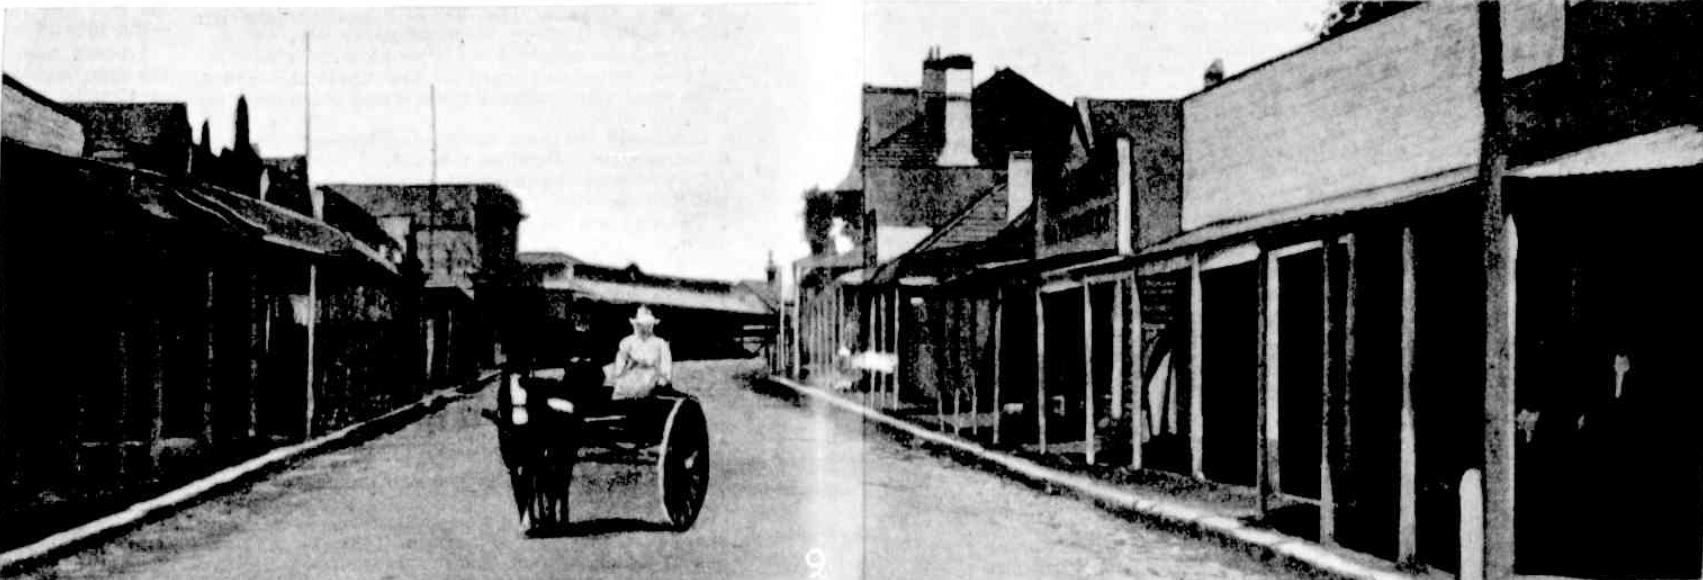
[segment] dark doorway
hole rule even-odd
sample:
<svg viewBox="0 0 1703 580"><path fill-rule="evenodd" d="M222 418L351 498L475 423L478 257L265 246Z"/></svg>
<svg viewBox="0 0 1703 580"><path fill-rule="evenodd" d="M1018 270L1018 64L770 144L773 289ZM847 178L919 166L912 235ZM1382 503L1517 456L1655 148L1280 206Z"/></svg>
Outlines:
<svg viewBox="0 0 1703 580"><path fill-rule="evenodd" d="M1469 197L1422 209L1413 226L1415 263L1415 329L1413 395L1416 471L1417 556L1424 564L1453 572L1458 571L1460 479L1466 470L1482 464L1483 418L1484 292L1476 206Z"/></svg>
<svg viewBox="0 0 1703 580"><path fill-rule="evenodd" d="M1703 321L1690 266L1698 204L1689 195L1703 176L1697 169L1512 182L1510 194L1519 232L1516 407L1527 419L1516 432L1516 569L1522 573L1596 577L1697 577L1703 555L1703 480L1699 474L1700 395L1694 362L1703 345L1696 330ZM1601 203L1604 192L1615 192L1612 203Z"/></svg>
<svg viewBox="0 0 1703 580"><path fill-rule="evenodd" d="M1000 442L1002 446L1017 446L1035 443L1037 439L1036 392L1036 356L1035 313L1033 293L1029 289L1008 288L1003 295L1004 300L999 306L1000 328L999 332L1000 382L999 392L1000 426Z"/></svg>
<svg viewBox="0 0 1703 580"><path fill-rule="evenodd" d="M1399 478L1401 390L1400 385L1401 308L1400 231L1397 226L1381 224L1356 234L1353 288L1352 352L1342 357L1350 370L1343 391L1344 424L1341 441L1345 454L1341 478L1333 481L1333 494L1337 503L1337 539L1346 547L1388 559L1396 558Z"/></svg>
<svg viewBox="0 0 1703 580"><path fill-rule="evenodd" d="M1215 482L1254 486L1258 459L1258 391L1256 368L1260 346L1257 335L1259 290L1256 264L1249 263L1209 270L1202 274L1203 298L1201 377L1203 440L1203 469L1207 478Z"/></svg>
<svg viewBox="0 0 1703 580"><path fill-rule="evenodd" d="M1047 439L1049 445L1084 441L1085 426L1084 411L1086 381L1084 360L1083 289L1075 288L1043 294L1045 324L1045 348Z"/></svg>
<svg viewBox="0 0 1703 580"><path fill-rule="evenodd" d="M1123 347L1114 342L1113 325L1121 322L1121 313L1114 310L1115 295L1120 286L1114 282L1087 285L1090 301L1090 328L1092 339L1091 363L1092 391L1092 420L1095 425L1096 462L1104 464L1127 464L1129 456L1129 434L1124 422L1126 418L1121 409L1114 409L1114 389L1121 387L1113 384L1113 357L1122 355ZM1121 405L1122 400L1120 396L1116 402Z"/></svg>
<svg viewBox="0 0 1703 580"><path fill-rule="evenodd" d="M1278 492L1317 500L1320 496L1320 469L1322 445L1321 418L1322 414L1324 326L1322 254L1318 249L1281 258L1278 262L1279 297L1278 302L1279 376L1277 404L1278 412Z"/></svg>

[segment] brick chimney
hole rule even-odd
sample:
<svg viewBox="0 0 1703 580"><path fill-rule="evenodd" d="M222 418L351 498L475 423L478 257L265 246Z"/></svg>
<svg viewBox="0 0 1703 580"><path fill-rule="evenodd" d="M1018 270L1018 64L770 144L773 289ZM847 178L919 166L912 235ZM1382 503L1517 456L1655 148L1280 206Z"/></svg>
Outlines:
<svg viewBox="0 0 1703 580"><path fill-rule="evenodd" d="M1007 213L1006 218L1007 224L1015 220L1023 212L1027 210L1033 201L1033 179L1034 173L1032 152L1026 151L1014 151L1010 153L1007 171Z"/></svg>
<svg viewBox="0 0 1703 580"><path fill-rule="evenodd" d="M931 141L939 145L938 164L942 166L973 166L977 164L973 151L971 93L973 86L973 60L968 55L954 55L942 57L937 46L931 50L925 62L921 93L925 126Z"/></svg>

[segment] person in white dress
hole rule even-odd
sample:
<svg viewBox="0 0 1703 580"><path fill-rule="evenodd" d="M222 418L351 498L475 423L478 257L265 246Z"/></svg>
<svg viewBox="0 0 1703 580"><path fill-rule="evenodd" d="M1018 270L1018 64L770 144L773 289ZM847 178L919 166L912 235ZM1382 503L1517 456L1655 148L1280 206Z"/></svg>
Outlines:
<svg viewBox="0 0 1703 580"><path fill-rule="evenodd" d="M655 326L661 321L646 307L640 306L631 321L633 334L623 338L619 344L615 362L606 367L607 383L614 387L612 399L634 399L649 396L654 389L672 384L672 358L668 342L654 334Z"/></svg>

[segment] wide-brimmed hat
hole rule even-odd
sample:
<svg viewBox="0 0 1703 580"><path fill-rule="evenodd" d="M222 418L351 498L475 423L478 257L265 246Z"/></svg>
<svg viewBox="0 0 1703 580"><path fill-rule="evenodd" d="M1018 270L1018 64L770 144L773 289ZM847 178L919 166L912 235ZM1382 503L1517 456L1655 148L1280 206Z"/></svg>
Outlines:
<svg viewBox="0 0 1703 580"><path fill-rule="evenodd" d="M633 324L654 325L660 322L660 319L656 318L648 307L640 306L637 310L635 316L628 320Z"/></svg>

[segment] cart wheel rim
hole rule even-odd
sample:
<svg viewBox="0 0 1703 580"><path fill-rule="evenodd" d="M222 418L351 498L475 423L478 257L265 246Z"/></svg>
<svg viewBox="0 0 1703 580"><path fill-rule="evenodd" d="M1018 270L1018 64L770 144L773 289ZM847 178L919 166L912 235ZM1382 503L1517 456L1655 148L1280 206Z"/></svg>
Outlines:
<svg viewBox="0 0 1703 580"><path fill-rule="evenodd" d="M701 511L709 476L709 457L707 428L700 408L688 399L680 399L671 409L664 431L657 467L658 472L660 502L666 519L676 530L683 531L691 527Z"/></svg>

